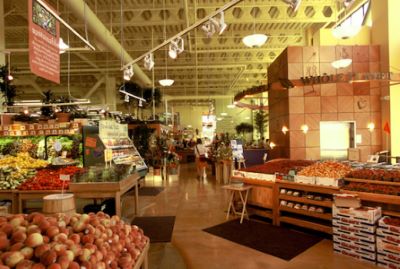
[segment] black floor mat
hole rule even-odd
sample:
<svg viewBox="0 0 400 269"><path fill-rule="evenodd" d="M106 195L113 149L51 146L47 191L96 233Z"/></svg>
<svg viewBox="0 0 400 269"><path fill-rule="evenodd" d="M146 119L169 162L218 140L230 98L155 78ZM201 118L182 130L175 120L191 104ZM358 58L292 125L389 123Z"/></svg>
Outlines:
<svg viewBox="0 0 400 269"><path fill-rule="evenodd" d="M164 189L164 187L143 187L139 188L138 192L140 196L155 196L162 192Z"/></svg>
<svg viewBox="0 0 400 269"><path fill-rule="evenodd" d="M143 229L145 235L149 237L151 242L169 242L171 241L175 220L175 216L157 216L153 217L135 217L132 222L132 225L136 225L142 229Z"/></svg>
<svg viewBox="0 0 400 269"><path fill-rule="evenodd" d="M209 228L204 229L204 231L231 241L283 259L288 261L295 257L322 240L324 238L310 234L286 228L274 226L270 224L252 220L244 220L241 225L238 218Z"/></svg>

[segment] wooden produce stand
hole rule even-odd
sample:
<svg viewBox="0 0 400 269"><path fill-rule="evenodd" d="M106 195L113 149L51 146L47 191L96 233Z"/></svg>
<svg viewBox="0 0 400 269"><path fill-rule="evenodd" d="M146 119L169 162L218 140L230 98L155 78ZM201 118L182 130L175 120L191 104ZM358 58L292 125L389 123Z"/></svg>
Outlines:
<svg viewBox="0 0 400 269"><path fill-rule="evenodd" d="M148 269L148 253L150 245L150 242L148 242L139 257L136 261L136 262L132 269L140 269L140 268L144 269Z"/></svg>
<svg viewBox="0 0 400 269"><path fill-rule="evenodd" d="M26 207L26 201L33 200L42 200L43 198L44 197L48 195L53 194L61 193L61 190L27 190L25 191L19 190L15 192L18 197L18 213L23 213L23 209L27 208Z"/></svg>
<svg viewBox="0 0 400 269"><path fill-rule="evenodd" d="M116 215L121 216L121 197L132 188L135 187L135 214L137 214L139 210L138 191L138 182L140 178L140 174L135 173L118 182L91 182L73 183L71 182L69 186L70 192L74 193L75 198L92 199L103 198L115 198L115 205Z"/></svg>
<svg viewBox="0 0 400 269"><path fill-rule="evenodd" d="M12 211L7 213L9 213L16 214L18 211L18 198L17 191L15 190L0 190L0 200L10 200L12 204L11 210Z"/></svg>

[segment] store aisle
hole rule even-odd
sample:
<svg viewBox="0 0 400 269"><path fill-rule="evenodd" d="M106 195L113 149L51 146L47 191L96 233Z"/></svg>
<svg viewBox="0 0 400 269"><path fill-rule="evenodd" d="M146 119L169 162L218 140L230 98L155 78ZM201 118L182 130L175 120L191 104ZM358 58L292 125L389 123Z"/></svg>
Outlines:
<svg viewBox="0 0 400 269"><path fill-rule="evenodd" d="M227 268L232 269L241 268L264 268L284 269L297 268L314 268L323 269L349 268L354 269L377 268L377 267L332 253L332 242L325 239L288 262L212 235L202 231L203 229L225 222L225 211L227 207L227 194L210 174L207 180L200 181L196 179L196 172L193 164L181 164L180 176L170 176L168 180L163 180L158 176L147 175L144 186L164 186L164 190L156 196L140 196L140 216L177 216L173 232L172 243L156 243L152 248L150 260L152 268L185 268L180 257L181 256L186 264L187 268L200 269Z"/></svg>

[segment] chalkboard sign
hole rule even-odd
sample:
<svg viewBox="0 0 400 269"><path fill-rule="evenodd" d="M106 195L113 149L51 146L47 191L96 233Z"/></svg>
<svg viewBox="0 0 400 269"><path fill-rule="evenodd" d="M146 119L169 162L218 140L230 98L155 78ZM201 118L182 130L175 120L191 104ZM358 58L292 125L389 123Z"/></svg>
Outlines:
<svg viewBox="0 0 400 269"><path fill-rule="evenodd" d="M97 165L104 164L104 152L105 148L99 136L99 128L96 126L83 126L83 150L84 148L83 157L83 161L85 167Z"/></svg>

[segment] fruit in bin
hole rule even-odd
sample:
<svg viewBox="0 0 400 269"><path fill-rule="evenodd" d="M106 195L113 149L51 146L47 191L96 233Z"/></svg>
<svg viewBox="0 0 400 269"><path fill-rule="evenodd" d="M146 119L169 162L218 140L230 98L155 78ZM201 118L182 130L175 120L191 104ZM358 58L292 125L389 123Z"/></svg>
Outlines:
<svg viewBox="0 0 400 269"><path fill-rule="evenodd" d="M326 162L316 163L312 165L306 167L301 170L298 174L299 175L313 177L325 177L339 179L344 177L352 171L351 167L346 164L341 163L337 162L327 161Z"/></svg>
<svg viewBox="0 0 400 269"><path fill-rule="evenodd" d="M388 225L396 226L400 227L400 218L389 217L385 217L384 219L383 217L383 222Z"/></svg>

